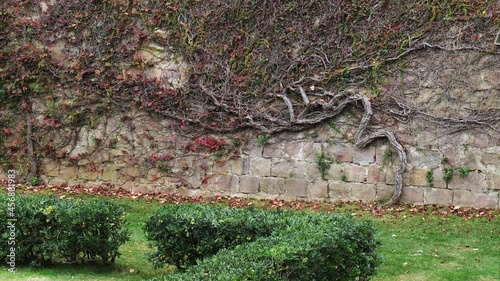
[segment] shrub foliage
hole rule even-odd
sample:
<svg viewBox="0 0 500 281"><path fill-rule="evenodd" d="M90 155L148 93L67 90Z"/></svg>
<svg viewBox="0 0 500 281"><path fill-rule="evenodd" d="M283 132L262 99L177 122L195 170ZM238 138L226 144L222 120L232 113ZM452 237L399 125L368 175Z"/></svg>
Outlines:
<svg viewBox="0 0 500 281"><path fill-rule="evenodd" d="M375 273L376 266L380 263L380 257L375 253L378 243L375 238L375 230L371 223L327 214L301 213L282 211L267 211L254 209L234 210L204 206L167 206L156 213L147 224L148 237L157 248L153 261L172 262L179 258L182 265L187 265L187 256L195 266L185 268L186 272L165 276L165 280L365 280ZM152 280L163 280L159 278Z"/></svg>
<svg viewBox="0 0 500 281"><path fill-rule="evenodd" d="M155 248L156 252L150 255L149 259L158 267L168 264L175 264L179 269L183 269L208 256L216 254L220 249L233 247L246 242L254 241L256 237L270 235L272 231L272 227L267 220L264 213L251 208L234 210L203 205L183 205L167 205L155 212L146 224L145 229L147 239L151 242L150 246Z"/></svg>
<svg viewBox="0 0 500 281"><path fill-rule="evenodd" d="M52 196L27 196L17 195L16 199L15 216L15 246L16 262L22 263L81 262L100 260L105 263L112 262L120 255L118 248L129 239L129 232L126 228L126 224L124 216L126 208L110 201L102 201L98 200L88 201L78 200L72 201L60 199ZM11 246L6 243L0 249L0 258L5 260ZM10 218L4 209L0 209L0 217L5 221ZM10 235L9 229L4 228L1 233L4 240ZM5 195L1 195L0 200L5 207L8 199Z"/></svg>

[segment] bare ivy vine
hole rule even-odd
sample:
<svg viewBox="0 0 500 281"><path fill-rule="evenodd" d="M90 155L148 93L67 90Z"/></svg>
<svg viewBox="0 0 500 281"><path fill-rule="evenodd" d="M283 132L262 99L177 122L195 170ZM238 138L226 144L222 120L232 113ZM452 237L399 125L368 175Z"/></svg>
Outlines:
<svg viewBox="0 0 500 281"><path fill-rule="evenodd" d="M33 129L29 118L25 141L29 148L38 143L38 149L28 149L31 167L36 170L33 160L45 153L51 153L71 142L75 143L79 128L97 123L94 117L104 117L115 111L125 111L135 106L181 122L184 133L205 131L213 133L225 133L245 129L257 130L264 134L302 130L319 124L338 115L348 106L363 107L364 113L355 138L357 147L364 147L377 138L387 138L397 152L402 164L396 173L396 191L388 204L397 203L402 191L402 175L406 168L406 154L402 143L389 128L369 131L373 110L399 120L417 118L446 125L452 132L474 127L486 127L498 132L499 111L474 112L462 119L436 116L407 104L399 96L385 96L381 85L381 70L407 56L428 49L448 51L470 50L498 55L496 46L500 17L495 1L479 0L430 0L426 1L380 0L357 1L213 0L208 1L188 0L62 0L58 1L8 0L0 3L0 94L2 113L0 117L4 124L13 124L12 113L29 114L34 98L42 98L53 104L53 110L48 110L43 126ZM180 88L168 87L141 74L135 76L125 75L127 68L144 68L142 59L136 55L139 50L152 43L169 48L173 55L186 61L188 66L186 83ZM6 155L12 155L17 147L7 151ZM34 135L33 130L49 133ZM452 36L446 36L452 29L456 30ZM5 139L11 133L3 131ZM363 95L361 89L369 89Z"/></svg>

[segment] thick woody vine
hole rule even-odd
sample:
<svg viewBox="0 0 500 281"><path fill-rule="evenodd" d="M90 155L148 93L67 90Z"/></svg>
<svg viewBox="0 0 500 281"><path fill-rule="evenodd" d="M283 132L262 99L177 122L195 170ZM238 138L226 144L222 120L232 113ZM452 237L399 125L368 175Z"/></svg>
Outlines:
<svg viewBox="0 0 500 281"><path fill-rule="evenodd" d="M397 203L402 191L402 175L407 167L404 145L391 130L371 118L375 113L397 121L418 118L434 124L444 124L454 132L471 128L486 128L498 131L499 111L478 111L461 118L437 116L409 104L400 96L385 93L382 86L385 68L402 61L406 56L432 49L443 51L462 51L469 50L498 55L495 38L500 27L500 16L494 0L368 1L295 1L213 0L209 1L111 0L68 0L56 1L8 0L0 3L0 88L2 132L1 139L4 145L0 159L7 160L22 151L29 161L30 176L36 173L38 159L49 156L68 160L70 151L57 155L58 149L76 143L79 131L85 126L91 127L117 112L126 112L132 108L149 109L152 113L178 121L178 132L208 147L219 146L221 138L213 138L216 143L200 137L211 134L227 134L249 129L264 136L285 131L299 131L332 119L349 106L361 107L364 113L355 137L355 144L361 148L378 138L386 138L398 153L402 164L396 173L396 190L389 203ZM175 88L141 73L131 74L126 70L134 69L145 70L149 65L136 53L151 43L164 48L187 63L186 80L182 87ZM47 109L42 124L36 123L30 113L35 99L46 100Z"/></svg>

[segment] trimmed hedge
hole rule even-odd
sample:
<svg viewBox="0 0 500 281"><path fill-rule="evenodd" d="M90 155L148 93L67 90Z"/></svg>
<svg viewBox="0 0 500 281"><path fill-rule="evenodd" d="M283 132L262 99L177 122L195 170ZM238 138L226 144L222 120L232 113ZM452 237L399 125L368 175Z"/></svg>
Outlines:
<svg viewBox="0 0 500 281"><path fill-rule="evenodd" d="M104 262L114 262L115 258L120 255L118 248L129 239L129 232L126 228L125 215L126 207L110 201L65 200L50 196L34 196L16 195L15 200L15 245L4 244L0 249L0 258L6 261L10 252L10 247L15 246L16 263L82 262L96 260L100 260ZM1 234L5 242L11 234L9 228L2 228ZM5 221L10 218L5 208L0 208L0 217ZM8 197L2 194L0 200L2 206L7 206Z"/></svg>
<svg viewBox="0 0 500 281"><path fill-rule="evenodd" d="M267 221L271 219L267 213L251 208L233 210L219 207L195 204L181 204L177 205L165 205L154 213L145 225L146 238L150 241L149 246L157 250L149 256L149 260L158 268L166 264L173 264L182 270L189 266L196 264L199 260L217 253L220 249L233 247L240 244L254 241L257 237L270 235L274 226Z"/></svg>
<svg viewBox="0 0 500 281"><path fill-rule="evenodd" d="M207 255L197 265L187 268L186 272L155 278L150 281L167 280L300 280L366 280L375 273L376 268L380 262L380 258L375 251L378 245L374 235L376 231L370 221L360 221L347 217L341 217L327 214L307 213L300 213L288 211L269 211L250 209L251 211L222 209L205 206L198 209L194 214L206 209L209 218L215 214L226 213L224 219L230 221L234 213L237 221L254 221L268 226L261 229L269 229L270 231L259 233L257 238L252 243L245 243L226 248L219 248L217 254L211 256ZM188 247L189 242L181 240L189 238L170 234L169 239L173 245L176 236L178 242ZM207 233L197 236L205 238L213 234L213 229L199 227L198 231ZM241 228L233 229L231 233L245 233L248 226L254 223L243 224ZM190 205L176 209L178 217L180 211L190 212ZM201 242L190 236L195 245ZM210 240L206 239L201 243L210 244ZM166 212L172 207L168 207L160 213ZM241 217L246 215L250 216L246 220ZM169 252L163 252L167 257ZM160 219L156 215L154 219ZM153 241L157 244L162 242Z"/></svg>

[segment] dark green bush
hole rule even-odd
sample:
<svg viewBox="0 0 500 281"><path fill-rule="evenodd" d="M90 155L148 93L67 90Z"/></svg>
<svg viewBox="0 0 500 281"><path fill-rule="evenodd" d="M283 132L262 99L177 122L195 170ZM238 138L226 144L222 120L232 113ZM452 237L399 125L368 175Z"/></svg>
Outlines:
<svg viewBox="0 0 500 281"><path fill-rule="evenodd" d="M157 250L148 257L156 267L161 267L165 264L174 264L181 270L208 256L216 254L220 249L233 247L240 244L254 241L256 237L270 235L274 226L267 221L272 219L270 214L251 208L233 210L226 208L205 205L185 204L178 205L166 205L155 212L145 225L146 238L150 241L150 246Z"/></svg>
<svg viewBox="0 0 500 281"><path fill-rule="evenodd" d="M375 230L370 222L354 220L353 218L341 217L325 214L264 211L253 210L252 213L240 213L236 216L247 215L258 215L261 222L266 223L271 231L259 236L254 242L237 245L231 248L221 248L214 256L208 256L196 265L188 268L185 273L179 273L158 278L152 280L305 280L366 280L375 273L376 266L380 263L380 257L375 253L378 243L375 238ZM228 216L233 212L240 212L240 210L226 210Z"/></svg>
<svg viewBox="0 0 500 281"><path fill-rule="evenodd" d="M60 261L64 262L100 260L104 262L114 262L115 258L120 255L117 248L129 239L129 232L125 227L125 207L109 201L88 201L76 200L72 201L59 199L52 196L30 196L16 195L15 219L15 234L16 262L23 263L47 263ZM0 249L0 258L5 259L9 252L10 245L5 244ZM1 233L4 241L11 233L4 227ZM0 216L5 222L8 218L4 207L0 211ZM6 206L7 199L6 195L0 195L1 205Z"/></svg>

